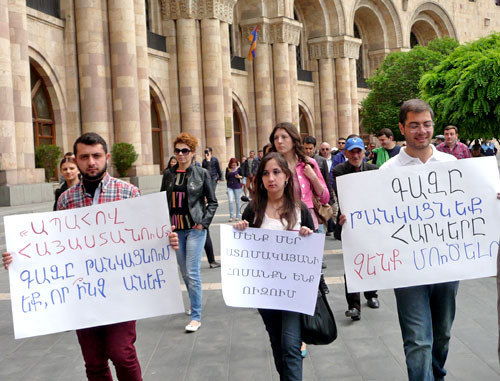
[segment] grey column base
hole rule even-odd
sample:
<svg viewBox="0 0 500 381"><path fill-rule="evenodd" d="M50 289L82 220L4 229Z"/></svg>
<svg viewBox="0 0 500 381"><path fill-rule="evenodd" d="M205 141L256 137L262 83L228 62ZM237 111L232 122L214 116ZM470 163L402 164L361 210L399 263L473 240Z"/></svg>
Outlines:
<svg viewBox="0 0 500 381"><path fill-rule="evenodd" d="M150 176L134 176L130 177L130 183L133 184L139 188L142 194L146 194L150 193L159 192L160 190L163 175L152 175Z"/></svg>
<svg viewBox="0 0 500 381"><path fill-rule="evenodd" d="M9 185L0 185L0 206L13 206L52 201L54 200L54 186L50 183L39 183L35 184Z"/></svg>

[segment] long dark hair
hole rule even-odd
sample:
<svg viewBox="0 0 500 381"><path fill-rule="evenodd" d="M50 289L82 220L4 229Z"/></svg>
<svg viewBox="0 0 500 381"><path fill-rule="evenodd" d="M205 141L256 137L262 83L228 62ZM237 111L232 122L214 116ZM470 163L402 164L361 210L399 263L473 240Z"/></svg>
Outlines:
<svg viewBox="0 0 500 381"><path fill-rule="evenodd" d="M282 129L286 131L291 138L294 144L294 151L298 158L298 160L307 163L309 162L305 153L300 137L297 127L293 124L288 122L283 122L277 124L270 135L269 140L271 145L270 152L278 152L275 145L274 140L274 136L277 130Z"/></svg>
<svg viewBox="0 0 500 381"><path fill-rule="evenodd" d="M282 154L275 152L270 152L261 159L254 181L255 191L252 196L252 199L250 205L255 214L255 227L260 227L264 218L268 200L268 194L263 184L263 173L267 162L274 159L280 168L288 178L288 182L285 187L283 195L283 204L279 211L280 221L287 221L286 229L288 230L293 228L297 222L296 208L299 204L294 191L293 182L293 177L286 160Z"/></svg>

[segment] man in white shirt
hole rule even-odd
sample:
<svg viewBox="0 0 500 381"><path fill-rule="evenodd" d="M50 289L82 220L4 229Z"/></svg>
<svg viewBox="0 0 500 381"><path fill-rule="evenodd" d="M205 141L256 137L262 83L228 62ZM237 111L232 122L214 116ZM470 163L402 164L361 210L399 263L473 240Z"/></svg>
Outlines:
<svg viewBox="0 0 500 381"><path fill-rule="evenodd" d="M455 300L459 281L408 287L395 289L399 320L403 339L409 380L443 380L446 373L444 366L448 352L451 329L455 315ZM432 162L456 161L454 156L440 152L430 143L434 132L433 111L427 103L419 99L413 99L404 102L400 109L399 120L399 128L406 141L406 147L402 147L400 153L385 163L379 170L384 171L389 171L396 167L415 165L425 165Z"/></svg>

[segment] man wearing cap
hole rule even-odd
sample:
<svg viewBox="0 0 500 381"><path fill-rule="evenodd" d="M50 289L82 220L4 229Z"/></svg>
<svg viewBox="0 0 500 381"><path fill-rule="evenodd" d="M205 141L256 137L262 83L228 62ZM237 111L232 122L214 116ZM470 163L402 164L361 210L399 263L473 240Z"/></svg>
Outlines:
<svg viewBox="0 0 500 381"><path fill-rule="evenodd" d="M436 135L435 137L434 146L436 146L436 147L445 141L445 139L444 135Z"/></svg>
<svg viewBox="0 0 500 381"><path fill-rule="evenodd" d="M468 147L464 144L458 141L458 130L456 126L451 125L444 127L444 137L445 141L437 146L437 150L446 153L450 154L454 156L458 159L470 158L471 154Z"/></svg>
<svg viewBox="0 0 500 381"><path fill-rule="evenodd" d="M333 168L331 172L333 181L333 187L338 199L338 196L336 182L336 178L340 176L352 173L379 169L376 165L364 161L365 155L365 148L363 140L358 135L350 138L346 141L344 153L347 159L344 163L339 164ZM348 304L348 309L345 313L345 315L353 320L360 320L361 312L361 308L360 293L347 293L347 285L345 284L346 299ZM376 289L375 291L368 291L364 292L364 295L370 308L379 308L379 303ZM340 239L340 232L341 226L337 222L338 230L335 235L337 239ZM339 209L338 216L342 213Z"/></svg>

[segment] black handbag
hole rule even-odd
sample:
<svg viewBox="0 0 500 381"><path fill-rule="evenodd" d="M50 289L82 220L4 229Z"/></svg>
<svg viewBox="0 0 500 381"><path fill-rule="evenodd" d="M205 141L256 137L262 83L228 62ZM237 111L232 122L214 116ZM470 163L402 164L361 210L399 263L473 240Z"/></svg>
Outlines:
<svg viewBox="0 0 500 381"><path fill-rule="evenodd" d="M327 345L334 341L337 337L337 329L333 313L329 305L325 294L323 290L319 287L315 310L313 316L303 314L301 315L302 341L307 344L322 345Z"/></svg>

